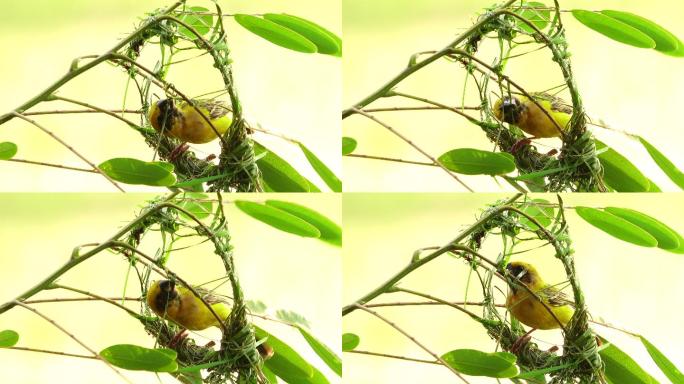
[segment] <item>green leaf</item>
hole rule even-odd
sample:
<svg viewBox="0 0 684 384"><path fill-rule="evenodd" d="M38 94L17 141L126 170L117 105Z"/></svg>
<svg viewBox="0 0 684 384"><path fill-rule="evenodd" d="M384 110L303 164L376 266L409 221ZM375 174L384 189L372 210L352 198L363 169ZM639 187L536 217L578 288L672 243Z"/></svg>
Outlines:
<svg viewBox="0 0 684 384"><path fill-rule="evenodd" d="M187 180L179 183L174 184L173 187L179 188L190 189L193 187L203 184L203 183L223 178L229 174L224 174L204 177L200 178Z"/></svg>
<svg viewBox="0 0 684 384"><path fill-rule="evenodd" d="M550 12L549 7L542 3L538 2L525 2L521 6L528 9L520 9L514 12L527 19L540 30L543 30L548 24L550 20ZM516 19L516 22L519 27L526 32L531 33L536 33L536 31L528 25L520 20ZM530 8L544 8L542 9L529 9Z"/></svg>
<svg viewBox="0 0 684 384"><path fill-rule="evenodd" d="M268 20L287 28L301 35L316 45L318 53L337 56L341 56L341 39L333 33L319 25L308 20L296 16L285 14L278 14L268 13L263 15L264 19Z"/></svg>
<svg viewBox="0 0 684 384"><path fill-rule="evenodd" d="M258 158L257 165L261 172L263 181L272 192L305 192L316 191L310 187L312 184L287 162L276 154L257 142L253 142L255 154Z"/></svg>
<svg viewBox="0 0 684 384"><path fill-rule="evenodd" d="M645 230L630 222L624 219L607 212L588 207L576 207L575 211L579 216L590 224L619 239L638 245L648 247L655 247L658 243L656 239Z"/></svg>
<svg viewBox="0 0 684 384"><path fill-rule="evenodd" d="M342 348L343 352L345 352L353 350L358 346L360 342L360 338L358 335L351 333L344 333L342 336Z"/></svg>
<svg viewBox="0 0 684 384"><path fill-rule="evenodd" d="M521 372L516 364L516 359L515 355L505 352L500 352L488 353L471 349L457 349L442 355L442 359L457 371L472 376L484 376L498 378L508 378L517 376Z"/></svg>
<svg viewBox="0 0 684 384"><path fill-rule="evenodd" d="M2 330L4 331L0 331L0 348L5 348L14 346L18 342L19 338L19 334L15 331L11 330Z"/></svg>
<svg viewBox="0 0 684 384"><path fill-rule="evenodd" d="M657 149L643 138L639 137L640 141L654 161L667 176L677 185L684 190L684 173L679 170L672 162Z"/></svg>
<svg viewBox="0 0 684 384"><path fill-rule="evenodd" d="M667 52L663 52L664 54L675 57L684 57L684 42L683 42L680 40L678 40L678 47L676 50Z"/></svg>
<svg viewBox="0 0 684 384"><path fill-rule="evenodd" d="M289 383L309 383L314 376L314 368L305 360L292 348L281 340L255 325L254 327L256 339L267 339L266 342L274 349L274 355L269 359L264 362L264 365L280 378Z"/></svg>
<svg viewBox="0 0 684 384"><path fill-rule="evenodd" d="M678 233L677 232L678 238L679 244L680 244L678 248L672 249L667 250L667 251L678 254L684 254L684 237Z"/></svg>
<svg viewBox="0 0 684 384"><path fill-rule="evenodd" d="M511 172L515 169L515 164L513 156L507 153L497 153L468 148L459 148L447 152L441 155L438 160L443 165L450 170L458 173L470 175L499 175Z"/></svg>
<svg viewBox="0 0 684 384"><path fill-rule="evenodd" d="M176 178L166 165L161 165L155 162L146 162L131 158L113 158L102 163L97 167L114 180L128 184L140 184L154 186L169 186L175 184Z"/></svg>
<svg viewBox="0 0 684 384"><path fill-rule="evenodd" d="M17 145L11 142L3 142L1 143L0 144L0 160L8 160L15 156L17 152L18 148Z"/></svg>
<svg viewBox="0 0 684 384"><path fill-rule="evenodd" d="M600 141L595 139L595 143L597 150L606 150L597 156L604 170L604 180L607 185L619 192L647 192L650 188L650 180L640 172L638 168L626 158Z"/></svg>
<svg viewBox="0 0 684 384"><path fill-rule="evenodd" d="M320 235L319 239L337 246L342 246L342 231L339 225L320 213L309 208L298 204L279 200L267 200L264 204L277 208L297 217L316 227L320 231Z"/></svg>
<svg viewBox="0 0 684 384"><path fill-rule="evenodd" d="M266 224L283 231L305 237L312 237L317 238L320 236L320 232L316 227L297 217L280 209L271 206L259 204L254 202L241 200L235 200L236 207L248 215Z"/></svg>
<svg viewBox="0 0 684 384"><path fill-rule="evenodd" d="M576 9L571 11L574 17L583 24L591 29L619 42L641 48L653 48L657 45L653 39L639 30L627 24L606 15L600 13L589 11Z"/></svg>
<svg viewBox="0 0 684 384"><path fill-rule="evenodd" d="M604 363L606 377L611 384L657 384L658 382L645 371L628 355L611 343L606 346L606 347L599 351L599 355ZM610 343L604 339L602 339L606 343Z"/></svg>
<svg viewBox="0 0 684 384"><path fill-rule="evenodd" d="M640 336L641 341L656 364L670 381L674 384L684 384L684 375L666 356L644 337Z"/></svg>
<svg viewBox="0 0 684 384"><path fill-rule="evenodd" d="M268 381L266 382L269 384L277 384L277 378L275 374L266 366L263 366L262 369L262 373L263 371L264 375Z"/></svg>
<svg viewBox="0 0 684 384"><path fill-rule="evenodd" d="M306 53L313 53L317 52L317 46L305 37L294 31L271 21L250 15L244 14L236 14L234 17L237 23L246 29L276 45L296 51Z"/></svg>
<svg viewBox="0 0 684 384"><path fill-rule="evenodd" d="M298 327L299 331L314 351L326 364L332 370L339 376L342 376L342 362L339 356L338 356L328 347L317 339L308 331L302 327Z"/></svg>
<svg viewBox="0 0 684 384"><path fill-rule="evenodd" d="M553 207L547 205L550 203L544 199L534 199L527 202L527 203L521 210L535 219L545 228L551 224L555 215ZM535 231L539 229L536 224L525 217L521 215L519 222L520 224L533 231Z"/></svg>
<svg viewBox="0 0 684 384"><path fill-rule="evenodd" d="M626 208L610 207L606 207L604 210L609 213L626 220L644 230L653 236L658 242L657 247L668 250L677 248L680 246L679 239L679 234L674 230L660 221L650 216L638 211Z"/></svg>
<svg viewBox="0 0 684 384"><path fill-rule="evenodd" d="M342 140L342 155L347 155L351 153L356 149L357 145L357 141L354 139L350 137L343 137Z"/></svg>
<svg viewBox="0 0 684 384"><path fill-rule="evenodd" d="M679 39L674 35L663 27L652 21L632 13L614 10L603 10L601 13L631 26L637 29L650 37L656 44L654 49L661 52L671 52L676 50L679 46Z"/></svg>
<svg viewBox="0 0 684 384"><path fill-rule="evenodd" d="M265 303L259 300L246 300L245 303L250 312L253 313L261 314L265 313L267 307Z"/></svg>
<svg viewBox="0 0 684 384"><path fill-rule="evenodd" d="M193 214L199 219L203 219L207 217L212 214L213 210L213 201L194 201L197 200L207 200L210 198L206 195L201 193L185 193L184 196L177 204L179 207L183 208ZM187 219L191 218L185 214L181 212L181 216Z"/></svg>
<svg viewBox="0 0 684 384"><path fill-rule="evenodd" d="M186 7L184 12L190 12L182 15L179 19L195 29L200 35L204 36L209 32L213 24L213 15L196 15L191 13L209 13L209 9L200 6ZM184 26L179 25L178 32L193 40L198 38L197 36Z"/></svg>
<svg viewBox="0 0 684 384"><path fill-rule="evenodd" d="M297 143L302 151L313 168L321 178L328 186L333 192L342 192L342 184L338 177L311 151L301 143Z"/></svg>
<svg viewBox="0 0 684 384"><path fill-rule="evenodd" d="M175 372L178 368L175 351L169 350L151 349L129 344L121 344L108 347L100 352L100 356L113 365L117 367L129 370L140 370L154 372Z"/></svg>
<svg viewBox="0 0 684 384"><path fill-rule="evenodd" d="M653 193L658 192L662 192L662 191L658 185L654 183L651 179L648 179L650 184L649 183L649 188L647 192Z"/></svg>
<svg viewBox="0 0 684 384"><path fill-rule="evenodd" d="M293 311L280 309L276 311L276 318L295 325L302 325L310 328L310 324L306 318L302 315Z"/></svg>

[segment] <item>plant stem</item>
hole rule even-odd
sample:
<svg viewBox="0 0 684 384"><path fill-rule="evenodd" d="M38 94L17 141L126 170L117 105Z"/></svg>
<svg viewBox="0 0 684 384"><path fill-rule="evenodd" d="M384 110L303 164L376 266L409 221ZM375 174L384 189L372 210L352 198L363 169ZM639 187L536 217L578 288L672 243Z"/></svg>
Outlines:
<svg viewBox="0 0 684 384"><path fill-rule="evenodd" d="M441 50L425 59L413 65L409 66L383 86L356 104L342 112L342 119L352 115L357 110L362 109L367 105L388 93L395 86L409 76L431 63L448 54L452 49L478 30L481 27L504 12L503 10L518 0L508 0L501 6L473 25L467 30L453 41Z"/></svg>
<svg viewBox="0 0 684 384"><path fill-rule="evenodd" d="M488 212L473 224L448 243L437 250L422 258L417 260L413 260L403 269L377 288L373 290L352 304L345 306L342 311L342 317L358 309L357 305L363 305L382 294L387 292L395 286L399 281L412 272L443 254L453 250L454 246L471 234L492 217L509 208L509 205L521 197L524 194L518 193L509 199L502 205Z"/></svg>

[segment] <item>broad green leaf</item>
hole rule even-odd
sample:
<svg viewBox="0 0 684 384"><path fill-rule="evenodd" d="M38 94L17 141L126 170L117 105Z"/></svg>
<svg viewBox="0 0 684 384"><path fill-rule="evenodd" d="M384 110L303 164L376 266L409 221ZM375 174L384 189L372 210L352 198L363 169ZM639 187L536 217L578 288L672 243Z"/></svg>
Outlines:
<svg viewBox="0 0 684 384"><path fill-rule="evenodd" d="M227 176L227 174L220 174L222 175L217 175L188 180L174 184L173 187L186 189L187 190L198 191L196 188L202 188L201 184L211 181L223 178ZM203 189L199 189L200 192Z"/></svg>
<svg viewBox="0 0 684 384"><path fill-rule="evenodd" d="M18 341L19 339L19 334L16 332L12 330L2 330L4 331L0 331L0 348L5 348L14 346Z"/></svg>
<svg viewBox="0 0 684 384"><path fill-rule="evenodd" d="M3 142L1 143L0 144L0 160L8 160L15 156L17 152L18 148L16 144L11 142Z"/></svg>
<svg viewBox="0 0 684 384"><path fill-rule="evenodd" d="M593 208L587 207L576 207L575 211L579 216L590 224L619 239L638 245L648 247L655 247L658 243L656 239L645 230L626 220L610 213Z"/></svg>
<svg viewBox="0 0 684 384"><path fill-rule="evenodd" d="M184 8L186 13L178 18L193 28L202 36L206 35L210 30L213 24L213 15L197 15L191 13L209 13L210 11L206 8L198 6ZM197 39L198 37L187 28L181 25L179 25L178 31L182 34L191 39Z"/></svg>
<svg viewBox="0 0 684 384"><path fill-rule="evenodd" d="M213 211L213 201L195 201L198 200L207 200L210 198L206 195L201 193L185 193L184 196L177 204L179 207L183 208L193 214L199 219L203 219L208 217ZM181 212L181 215L189 220L188 216Z"/></svg>
<svg viewBox="0 0 684 384"><path fill-rule="evenodd" d="M351 333L344 333L342 336L342 348L343 352L354 350L359 344L360 342L360 338L358 335Z"/></svg>
<svg viewBox="0 0 684 384"><path fill-rule="evenodd" d="M307 38L292 30L276 23L255 16L244 14L236 14L234 17L237 23L246 29L276 45L296 51L306 53L313 53L317 52L317 46Z"/></svg>
<svg viewBox="0 0 684 384"><path fill-rule="evenodd" d="M342 140L342 155L347 155L351 153L356 149L357 145L357 141L354 139L350 137L343 137Z"/></svg>
<svg viewBox="0 0 684 384"><path fill-rule="evenodd" d="M666 356L644 337L640 336L641 341L656 364L670 381L674 384L684 384L684 375Z"/></svg>
<svg viewBox="0 0 684 384"><path fill-rule="evenodd" d="M667 250L667 251L678 254L684 254L684 237L678 233L677 232L679 243L679 247L672 249Z"/></svg>
<svg viewBox="0 0 684 384"><path fill-rule="evenodd" d="M678 47L676 50L667 52L663 52L664 54L675 57L684 57L684 42L681 41L683 40L678 40Z"/></svg>
<svg viewBox="0 0 684 384"><path fill-rule="evenodd" d="M258 157L257 164L261 172L264 183L267 184L268 189L274 192L318 192L317 188L311 188L312 184L295 169L289 163L273 152L257 142L253 142L255 154Z"/></svg>
<svg viewBox="0 0 684 384"><path fill-rule="evenodd" d="M313 384L329 384L329 382L327 379L319 370L312 366L313 370L314 371L313 376L308 382L308 383Z"/></svg>
<svg viewBox="0 0 684 384"><path fill-rule="evenodd" d="M631 26L637 29L650 37L656 44L654 49L661 52L668 52L675 51L679 45L679 39L674 35L663 27L652 21L632 13L614 10L603 10L601 13Z"/></svg>
<svg viewBox="0 0 684 384"><path fill-rule="evenodd" d="M287 212L292 215L296 216L317 228L320 232L320 236L319 239L334 245L341 246L342 244L342 231L339 225L320 213L302 205L279 200L267 200L265 204Z"/></svg>
<svg viewBox="0 0 684 384"><path fill-rule="evenodd" d="M679 239L679 234L674 230L660 221L650 216L638 211L630 209L614 207L606 207L604 210L609 213L628 221L644 230L654 237L658 242L657 247L668 250L677 248L680 246Z"/></svg>
<svg viewBox="0 0 684 384"><path fill-rule="evenodd" d="M264 223L281 230L290 233L305 237L312 237L316 238L320 236L320 232L316 227L297 217L280 209L271 206L259 204L254 202L241 200L235 200L236 207L248 215Z"/></svg>
<svg viewBox="0 0 684 384"><path fill-rule="evenodd" d="M548 6L539 2L526 2L522 4L523 9L516 10L515 13L527 19L540 30L543 30L548 24L550 20L550 11ZM516 22L521 29L529 33L535 33L535 30L525 23L516 19ZM530 9L532 8L543 8L541 9Z"/></svg>
<svg viewBox="0 0 684 384"><path fill-rule="evenodd" d="M533 199L528 202L521 210L535 219L544 227L548 227L552 222L555 215L553 207L547 205L550 203L544 199ZM539 229L536 224L529 220L525 217L521 215L519 222L522 225L533 231L535 231Z"/></svg>
<svg viewBox="0 0 684 384"><path fill-rule="evenodd" d="M316 45L318 53L341 56L341 39L328 30L317 24L305 19L296 16L285 14L278 14L268 13L263 15L264 19L268 20L287 28L301 35Z"/></svg>
<svg viewBox="0 0 684 384"><path fill-rule="evenodd" d="M339 356L338 356L328 347L313 336L309 331L302 327L298 327L299 331L314 351L326 364L332 370L339 376L342 376L342 362Z"/></svg>
<svg viewBox="0 0 684 384"><path fill-rule="evenodd" d="M311 327L309 321L302 315L293 311L280 309L276 311L276 318L284 321L290 323L297 325L302 325L307 327Z"/></svg>
<svg viewBox="0 0 684 384"><path fill-rule="evenodd" d="M645 371L628 355L611 343L598 352L605 366L605 376L611 384L657 384L658 382ZM605 339L601 339L606 343L609 343Z"/></svg>
<svg viewBox="0 0 684 384"><path fill-rule="evenodd" d="M619 42L641 48L653 48L657 45L653 39L639 30L627 24L606 15L600 13L589 11L576 9L571 11L574 17L583 24L591 29Z"/></svg>
<svg viewBox="0 0 684 384"><path fill-rule="evenodd" d="M264 375L268 381L268 384L277 384L277 378L275 374L266 366L263 366L262 369L262 373L263 371Z"/></svg>
<svg viewBox="0 0 684 384"><path fill-rule="evenodd" d="M129 158L113 158L102 163L97 167L114 180L128 184L140 184L154 186L169 186L175 184L176 178L166 165L163 166L158 163L145 162L140 160Z"/></svg>
<svg viewBox="0 0 684 384"><path fill-rule="evenodd" d="M313 168L321 178L328 186L333 192L342 192L342 184L338 177L311 151L301 143L298 143L298 145Z"/></svg>
<svg viewBox="0 0 684 384"><path fill-rule="evenodd" d="M657 149L652 145L644 139L640 137L639 139L642 144L646 149L654 161L667 176L676 184L682 189L684 190L684 173L677 168L672 162Z"/></svg>
<svg viewBox="0 0 684 384"><path fill-rule="evenodd" d="M245 303L250 312L255 313L262 314L266 311L267 307L266 304L259 300L247 300Z"/></svg>
<svg viewBox="0 0 684 384"><path fill-rule="evenodd" d="M488 353L471 349L457 349L442 355L442 359L457 371L472 376L484 376L498 378L508 378L517 376L521 372L516 364L516 359L515 355L505 352L500 352Z"/></svg>
<svg viewBox="0 0 684 384"><path fill-rule="evenodd" d="M595 144L598 151L608 148L597 156L604 170L604 180L607 185L619 192L647 192L650 188L650 182L648 178L642 174L637 167L626 158L600 141L595 139Z"/></svg>
<svg viewBox="0 0 684 384"><path fill-rule="evenodd" d="M545 374L557 371L568 367L574 364L571 363L570 363L544 368L531 371L524 372L515 377L518 379L533 379L543 378ZM537 381L532 381L535 382ZM546 381L541 381L544 382Z"/></svg>
<svg viewBox="0 0 684 384"><path fill-rule="evenodd" d="M273 348L274 354L271 358L265 361L264 365L280 378L289 383L306 383L310 382L314 375L314 368L305 360L292 348L281 340L255 325L254 327L256 339L262 339L266 338L266 342Z"/></svg>
<svg viewBox="0 0 684 384"><path fill-rule="evenodd" d="M658 192L662 192L662 191L658 185L653 182L653 180L649 179L649 189L646 191L652 193Z"/></svg>
<svg viewBox="0 0 684 384"><path fill-rule="evenodd" d="M468 148L460 148L446 152L439 157L438 161L448 169L457 173L472 175L500 175L512 172L515 168L515 164L513 156L507 153L497 153Z"/></svg>
<svg viewBox="0 0 684 384"><path fill-rule="evenodd" d="M176 360L175 351L167 352L171 350L163 351L159 349L151 349L129 344L120 344L108 347L101 351L100 355L111 364L117 367L129 370L140 370L154 372L172 372L177 370L178 366Z"/></svg>

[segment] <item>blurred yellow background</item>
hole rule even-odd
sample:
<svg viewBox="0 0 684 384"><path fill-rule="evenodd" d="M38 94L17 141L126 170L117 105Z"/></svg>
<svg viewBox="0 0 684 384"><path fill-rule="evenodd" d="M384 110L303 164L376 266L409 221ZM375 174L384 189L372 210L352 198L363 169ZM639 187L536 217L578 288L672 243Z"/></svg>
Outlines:
<svg viewBox="0 0 684 384"><path fill-rule="evenodd" d="M66 73L72 60L80 56L103 53L129 34L146 17L145 13L172 4L172 0L31 0L21 1L1 0L3 11L0 15L0 46L4 55L0 69L0 115L9 112L37 94ZM337 174L341 172L339 111L341 95L341 59L325 55L297 53L274 45L249 32L227 17L225 21L232 55L235 80L246 118L251 123L301 141L313 151ZM81 115L37 116L36 120L69 143L95 164L114 157L130 157L151 161L153 152L137 133L111 116ZM99 175L3 161L0 165L1 191L115 191L111 184ZM276 0L253 1L245 0L220 0L224 13L288 13L309 19L338 34L342 31L339 0L285 2ZM90 70L61 89L60 96L79 99L100 107L118 109L123 105L127 76L119 69L106 64ZM13 141L20 147L16 158L75 166L85 165L70 152L29 123L16 119L0 127L0 141ZM223 88L223 84L209 55L171 68L168 79L190 97ZM254 137L282 156L316 184L325 187L296 146L275 137L257 133ZM81 109L60 102L51 102L37 106L32 110ZM133 109L139 106L135 84L130 84L126 106ZM145 63L153 67L159 46L149 46L142 54L147 57ZM215 142L197 147L200 158L219 151ZM213 9L211 0L195 0L187 3ZM126 186L127 190L151 190L141 186ZM156 95L163 96L163 91L155 89Z"/></svg>
<svg viewBox="0 0 684 384"><path fill-rule="evenodd" d="M616 239L592 227L569 209L567 219L574 249L577 271L590 313L594 318L645 336L680 368L684 367L684 357L681 353L684 340L681 323L681 309L684 305L684 281L680 278L684 265L684 257L655 248L643 248ZM444 245L473 223L486 205L511 196L502 194L346 194L343 201L345 244L343 252L343 305L350 304L379 286L409 263L414 251L424 247ZM373 307L439 355L461 347L493 352L496 346L481 326L454 309L442 306ZM443 367L344 352L344 382L360 384L403 383L453 383L459 381ZM616 206L636 209L658 218L682 234L684 228L680 219L684 213L684 203L679 194L623 194L618 201L607 195L572 194L562 196L567 207L581 205L595 207ZM451 301L464 301L469 270L464 262L444 255L405 278L399 285ZM370 314L357 310L343 318L343 332L357 333L362 341L356 349L426 359L431 357L398 332ZM594 329L631 356L660 382L668 382L649 357L639 340L594 324ZM535 264L548 284L560 283L566 279L562 266L553 256L553 250L548 246L513 257ZM543 350L563 341L558 330L533 332L533 338ZM489 235L480 253L495 260L502 244L498 237ZM425 300L408 294L396 293L378 297L372 303ZM472 275L468 300L478 301L482 296L477 276ZM469 383L493 383L494 379L467 377ZM503 293L495 295L495 302L503 303L506 299ZM517 250L532 248L541 242L518 246ZM555 202L554 195L534 195ZM468 306L468 310L481 314L480 307ZM497 281L496 286L507 289Z"/></svg>
<svg viewBox="0 0 684 384"><path fill-rule="evenodd" d="M236 199L260 201L270 198L285 200L305 205L341 223L340 197L329 194L310 196L282 195L233 195L224 198L239 279L247 300L263 300L272 316L276 309L293 310L309 320L313 334L333 349L339 352L341 271L340 249L317 240L303 238L276 230L243 214L230 202ZM66 262L75 246L86 243L103 242L134 218L146 201L156 196L151 194L25 194L3 194L0 203L0 242L3 246L0 274L0 302L5 303L32 287ZM52 318L97 352L113 344L129 343L153 348L154 339L145 333L139 322L112 305L99 302L33 304L35 308ZM101 362L90 360L0 348L0 366L5 383L41 383L50 382L89 383L118 383L123 381ZM122 296L128 264L122 256L104 252L84 262L57 280L61 284L79 288L104 296ZM43 319L23 308L16 307L0 316L0 330L13 329L21 335L18 346L84 354L88 352ZM191 284L200 284L224 276L224 267L210 245L206 243L172 254L168 266ZM295 329L255 318L257 323L287 342L334 383L341 381L313 352ZM162 374L159 379L152 373L123 371L124 375L136 383L177 383L171 376ZM190 334L201 345L220 338L220 331L213 329ZM151 256L160 245L159 237L151 233L142 244L142 250ZM134 270L129 277L127 296L137 296L141 293ZM79 296L56 289L36 295L33 299ZM225 285L216 292L230 296L230 287ZM139 307L137 302L127 302L135 312ZM177 245L197 244L196 239Z"/></svg>
<svg viewBox="0 0 684 384"><path fill-rule="evenodd" d="M684 59L667 56L652 50L639 49L615 42L583 26L568 13L563 13L572 64L578 87L588 114L595 122L602 118L609 126L643 136L680 167L684 167L684 155L680 148L684 138L684 124L678 115L684 96ZM472 25L484 8L494 4L493 0L450 1L446 0L411 1L407 0L345 0L343 4L343 29L345 44L343 107L347 108L378 89L405 68L411 55L418 52L441 49ZM479 128L449 111L404 111L400 112L379 112L375 116L391 125L435 157L451 149L466 147L490 150L494 147ZM345 157L345 191L464 191L462 187L438 168ZM461 65L442 60L422 69L396 88L400 91L429 98L451 106L460 106L465 74ZM379 125L361 116L352 116L344 120L343 135L355 138L359 143L356 153L422 161L428 161L421 154ZM681 22L684 2L673 0L642 1L638 0L605 0L589 2L580 0L561 0L562 9L614 9L632 12L657 22L684 40L684 26ZM547 49L509 61L506 73L528 91L541 91L562 83L562 76ZM679 190L658 168L640 144L613 132L592 126L593 133L632 161L664 191ZM513 190L508 184L498 185L492 178L484 176L462 176L463 180L477 191L498 191ZM491 63L499 45L494 39L482 44L479 58ZM370 107L423 105L416 101L404 101L396 97L372 103ZM476 88L470 78L465 105L479 104ZM538 140L538 148L545 152L558 143L557 139ZM513 53L532 50L522 47Z"/></svg>

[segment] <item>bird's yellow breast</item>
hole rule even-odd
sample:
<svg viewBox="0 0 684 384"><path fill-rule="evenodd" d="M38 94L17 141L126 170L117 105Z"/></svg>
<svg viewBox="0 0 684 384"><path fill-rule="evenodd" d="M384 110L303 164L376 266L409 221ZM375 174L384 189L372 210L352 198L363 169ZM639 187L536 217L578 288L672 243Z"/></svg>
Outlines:
<svg viewBox="0 0 684 384"><path fill-rule="evenodd" d="M207 143L217 138L216 132L212 129L212 125L219 134L223 135L229 128L232 122L231 116L227 114L217 118L209 119L210 125L198 111L197 108L207 117L211 116L210 111L203 107L196 108L187 103L183 102L176 107L175 113L165 119L160 119L161 110L156 103L152 103L149 113L149 119L151 124L157 131L178 139L184 142L199 144Z"/></svg>
<svg viewBox="0 0 684 384"><path fill-rule="evenodd" d="M564 326L569 322L572 317L574 310L568 305L557 306L545 305L536 297L532 295L525 289L520 289L516 292L510 292L507 298L506 306L514 317L524 324L532 328L545 330L550 329L560 328L561 324ZM555 318L549 311L553 311Z"/></svg>
<svg viewBox="0 0 684 384"><path fill-rule="evenodd" d="M537 138L560 137L560 131L556 125L539 106L529 99L523 101L525 108L521 113L520 120L515 124L523 131ZM571 116L569 114L553 110L550 102L546 100L536 100L549 114L562 129L566 129Z"/></svg>

